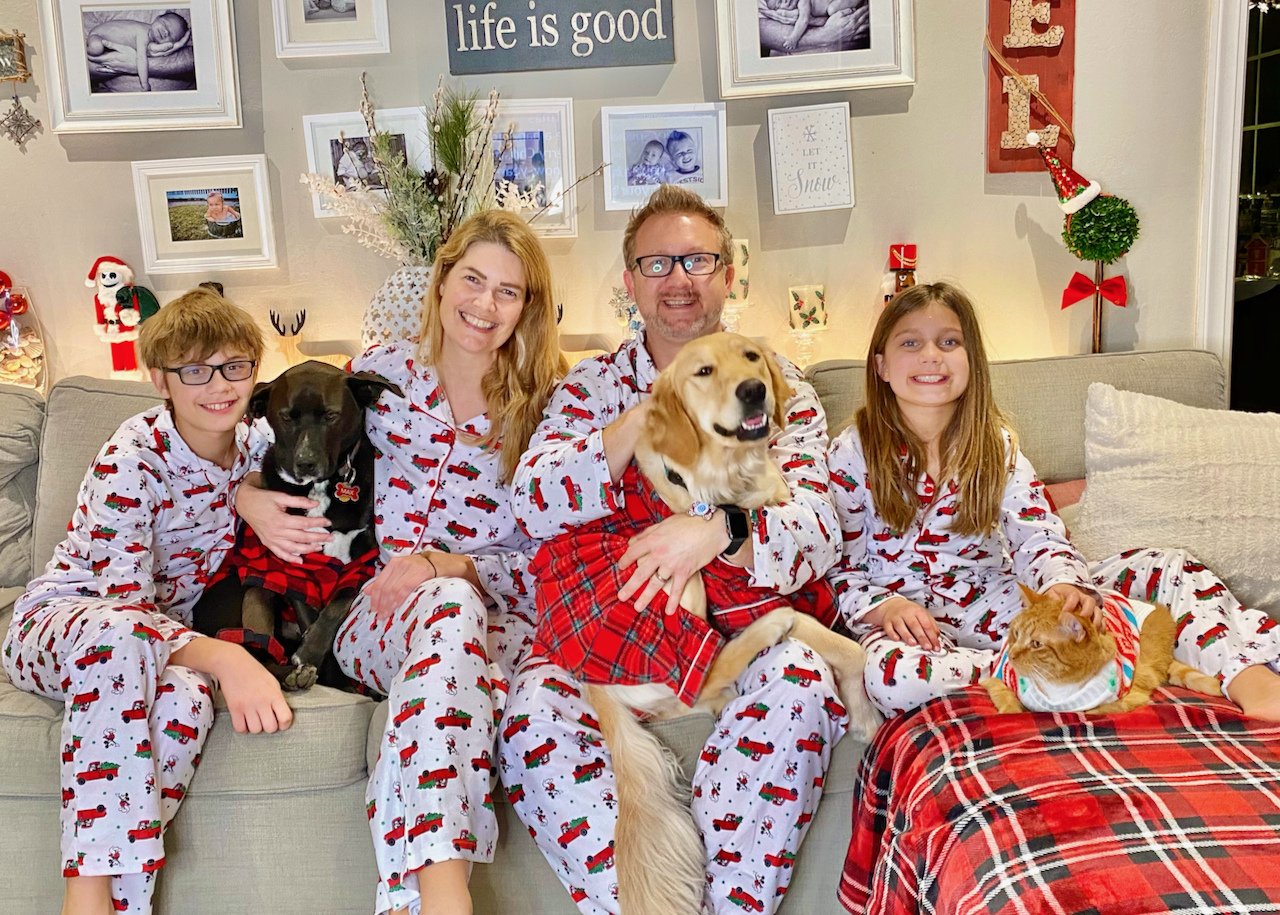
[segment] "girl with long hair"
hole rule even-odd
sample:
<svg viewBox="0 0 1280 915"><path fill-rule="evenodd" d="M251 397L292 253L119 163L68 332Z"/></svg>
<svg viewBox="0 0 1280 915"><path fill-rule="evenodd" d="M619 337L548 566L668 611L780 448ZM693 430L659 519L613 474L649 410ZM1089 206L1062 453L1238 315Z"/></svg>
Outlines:
<svg viewBox="0 0 1280 915"><path fill-rule="evenodd" d="M378 574L363 588L335 642L334 651L346 674L388 698L388 717L366 798L380 876L375 912L404 911L429 899L432 913L471 912L467 883L471 862L491 862L498 829L489 794L496 721L505 704L508 680L531 642L534 610L532 583L524 571L535 545L518 527L510 509L508 485L564 366L558 340L549 266L539 241L523 220L502 210L478 213L462 225L438 251L424 305L421 339L372 347L352 363L352 371L373 371L402 387L404 400L388 396L367 418L367 430L376 450ZM267 543L254 520L261 520L280 555L304 553L327 535L307 533L296 517L278 514L289 498L269 495L277 504L273 515L246 518Z"/></svg>
<svg viewBox="0 0 1280 915"><path fill-rule="evenodd" d="M1185 663L1220 679L1228 696L1248 714L1280 720L1280 629L1258 610L1245 610L1210 571L1182 550L1138 550L1090 564L1071 545L1014 433L994 403L988 363L973 303L956 285L939 283L908 288L884 307L873 333L866 366L866 403L851 426L832 440L829 463L844 540L842 560L827 574L838 591L842 616L869 653L865 681L870 698L887 715L899 714L991 675L1010 620L1023 608L1018 583L1064 600L1064 607L1100 625L1118 615L1121 600L1168 605L1181 626L1174 654Z"/></svg>

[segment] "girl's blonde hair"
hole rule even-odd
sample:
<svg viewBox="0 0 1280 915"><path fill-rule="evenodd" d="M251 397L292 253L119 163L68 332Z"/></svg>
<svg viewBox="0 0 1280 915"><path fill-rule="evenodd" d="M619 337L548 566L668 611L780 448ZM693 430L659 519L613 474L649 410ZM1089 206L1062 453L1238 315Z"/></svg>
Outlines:
<svg viewBox="0 0 1280 915"><path fill-rule="evenodd" d="M894 531L907 531L920 509L916 486L926 467L926 446L907 426L892 388L877 372L875 355L884 355L890 336L901 318L935 303L950 309L959 319L969 370L968 386L956 404L955 412L939 443L943 481L954 479L959 489L957 511L951 520L950 530L962 536L982 536L994 529L1000 520L1001 504L1016 445L1014 434L993 400L989 366L975 309L967 294L948 282L912 286L893 298L884 308L873 332L866 364L866 405L857 412L856 422L868 468L868 483L877 513ZM1004 433L1013 441L1013 449L1006 455Z"/></svg>
<svg viewBox="0 0 1280 915"><path fill-rule="evenodd" d="M520 260L526 276L526 301L512 336L503 344L481 382L491 430L477 441L488 450L501 449L500 476L503 483L510 483L517 464L541 418L555 386L568 368L559 346L556 307L553 300L550 267L539 240L523 219L509 212L495 209L477 213L457 228L437 252L423 308L423 328L419 356L436 365L443 347L443 331L440 316L440 296L445 277L473 244L487 242L502 246Z"/></svg>

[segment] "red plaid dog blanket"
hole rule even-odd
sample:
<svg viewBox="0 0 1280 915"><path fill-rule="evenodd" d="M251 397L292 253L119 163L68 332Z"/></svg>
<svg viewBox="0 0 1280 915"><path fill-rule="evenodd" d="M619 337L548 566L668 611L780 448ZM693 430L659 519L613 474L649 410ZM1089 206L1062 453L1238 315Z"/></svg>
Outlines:
<svg viewBox="0 0 1280 915"><path fill-rule="evenodd" d="M884 724L862 761L855 796L853 833L838 898L851 913L899 914L1088 913L1111 915L1165 912L1206 915L1280 912L1280 724L1245 717L1228 700L1170 687L1157 691L1150 705L1122 714L1089 717L1078 713L996 714L985 690L969 688Z"/></svg>
<svg viewBox="0 0 1280 915"><path fill-rule="evenodd" d="M323 609L335 595L345 590L357 591L375 574L378 551L376 547L346 565L336 558L317 552L304 554L302 563L297 565L282 561L263 545L251 528L242 525L237 535L236 547L229 553L210 584L236 573L246 587L259 587L304 602L315 609Z"/></svg>
<svg viewBox="0 0 1280 915"><path fill-rule="evenodd" d="M634 570L616 566L633 535L672 514L633 462L619 483L625 502L614 514L582 526L543 544L532 562L538 618L533 652L564 668L584 682L629 685L661 683L670 687L686 705L693 706L713 661L727 639L772 610L790 605L830 626L836 621L836 598L826 580L812 582L790 596L750 585L748 571L717 559L701 571L711 617L708 622L681 610L669 615L663 612L667 596L660 592L645 612L638 612L630 601L620 601L617 595Z"/></svg>

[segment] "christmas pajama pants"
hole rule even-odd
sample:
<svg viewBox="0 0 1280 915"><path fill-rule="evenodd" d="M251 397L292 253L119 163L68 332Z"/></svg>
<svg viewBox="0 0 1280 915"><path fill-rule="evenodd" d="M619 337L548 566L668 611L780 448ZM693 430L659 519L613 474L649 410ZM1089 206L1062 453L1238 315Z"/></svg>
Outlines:
<svg viewBox="0 0 1280 915"><path fill-rule="evenodd" d="M1100 590L1118 592L1137 600L1167 605L1177 625L1175 658L1221 680L1229 697L1232 679L1248 666L1263 664L1280 673L1280 626L1259 610L1243 608L1217 576L1184 550L1147 549L1116 556L1089 565L1093 582ZM1015 580L1010 576L999 588L992 589L967 609L952 605L926 606L933 615L962 616L963 629L939 622L944 649L933 653L892 639L877 627L855 626L854 630L867 652L865 684L872 702L887 716L897 715L990 676L1010 620L1023 608Z"/></svg>
<svg viewBox="0 0 1280 915"><path fill-rule="evenodd" d="M16 687L66 704L61 743L62 810L60 815L64 877L111 875L111 891L118 911L150 914L156 870L164 865L163 834L176 814L199 761L199 753L213 720L210 677L187 668L167 664L172 646L154 634L157 613L112 602L88 599L58 602L35 609L12 625L3 649L5 670Z"/></svg>
<svg viewBox="0 0 1280 915"><path fill-rule="evenodd" d="M793 863L818 804L831 752L849 724L827 664L806 646L788 639L758 656L738 679L738 696L724 708L697 764L692 783L692 814L706 845L709 910L717 913L774 912L791 878ZM580 682L554 664L534 662L517 674L500 734L499 765L509 801L583 914L619 913L611 847L616 825L616 792L611 760Z"/></svg>
<svg viewBox="0 0 1280 915"><path fill-rule="evenodd" d="M375 619L366 595L359 595L334 644L335 654L347 675L388 696L388 719L365 799L379 871L375 913L406 907L416 914L420 904L416 870L431 863L452 859L490 863L498 834L490 793L494 729L505 702L511 670L531 641L531 625L517 612L490 613L479 593L465 580L446 578L424 582L385 622Z"/></svg>

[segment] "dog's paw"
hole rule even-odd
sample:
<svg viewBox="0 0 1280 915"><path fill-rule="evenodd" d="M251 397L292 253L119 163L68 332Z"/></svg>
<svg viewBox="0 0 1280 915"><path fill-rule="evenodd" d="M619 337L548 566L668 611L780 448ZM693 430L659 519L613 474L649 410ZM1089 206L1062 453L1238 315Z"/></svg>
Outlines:
<svg viewBox="0 0 1280 915"><path fill-rule="evenodd" d="M282 683L283 689L297 691L310 689L316 682L318 678L318 669L311 665L301 664L294 667L287 675Z"/></svg>
<svg viewBox="0 0 1280 915"><path fill-rule="evenodd" d="M752 629L758 628L758 633L766 646L774 645L790 634L795 624L797 613L793 608L783 607L772 611L750 625Z"/></svg>

